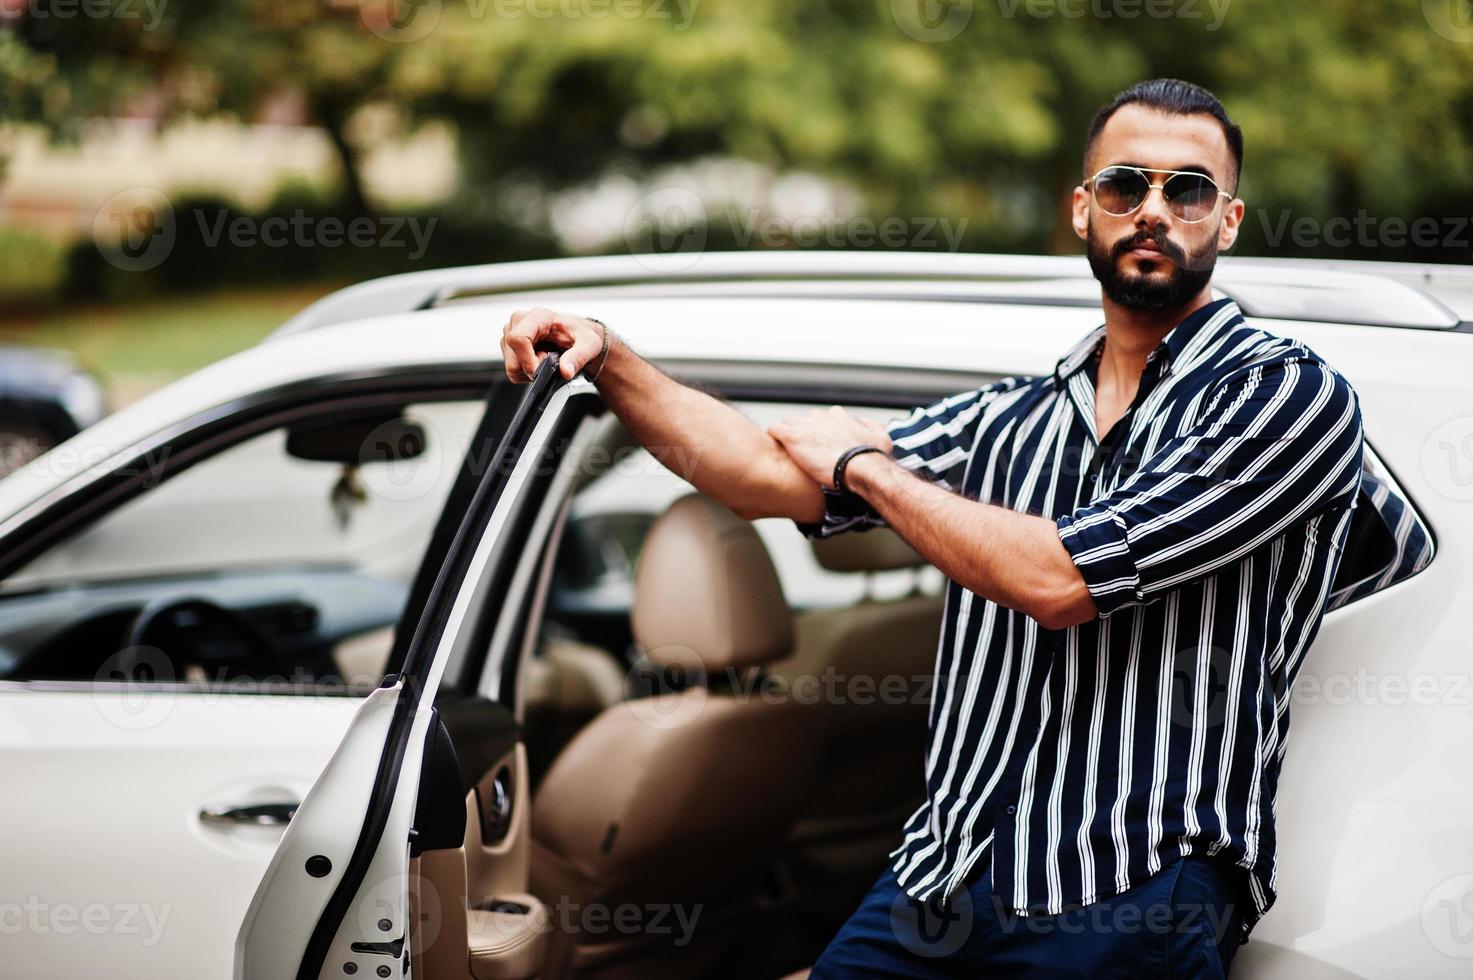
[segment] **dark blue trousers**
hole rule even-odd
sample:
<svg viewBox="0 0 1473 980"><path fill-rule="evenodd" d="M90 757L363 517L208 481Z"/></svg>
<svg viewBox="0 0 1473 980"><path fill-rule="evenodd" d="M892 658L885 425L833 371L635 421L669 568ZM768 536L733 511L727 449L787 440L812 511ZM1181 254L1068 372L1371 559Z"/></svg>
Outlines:
<svg viewBox="0 0 1473 980"><path fill-rule="evenodd" d="M915 901L901 891L894 872L887 869L825 951L811 973L811 980L866 977L1075 978L1082 980L1161 978L1225 978L1239 942L1246 893L1240 894L1241 874L1226 863L1189 855L1123 893L1058 915L1018 916L992 896L990 869L982 873L945 908Z"/></svg>

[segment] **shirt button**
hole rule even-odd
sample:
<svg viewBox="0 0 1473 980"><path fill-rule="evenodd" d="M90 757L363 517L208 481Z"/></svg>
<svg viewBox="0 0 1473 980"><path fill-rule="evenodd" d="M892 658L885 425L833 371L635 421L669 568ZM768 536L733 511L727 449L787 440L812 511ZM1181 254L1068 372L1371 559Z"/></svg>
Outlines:
<svg viewBox="0 0 1473 980"><path fill-rule="evenodd" d="M1014 815L1017 809L1015 805L1008 805L1006 808L1006 813L1010 815Z"/></svg>

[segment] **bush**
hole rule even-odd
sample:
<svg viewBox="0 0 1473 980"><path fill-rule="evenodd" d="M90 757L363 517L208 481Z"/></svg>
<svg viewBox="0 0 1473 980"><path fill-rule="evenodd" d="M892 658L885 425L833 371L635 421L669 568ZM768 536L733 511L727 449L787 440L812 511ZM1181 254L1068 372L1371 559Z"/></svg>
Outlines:
<svg viewBox="0 0 1473 980"><path fill-rule="evenodd" d="M41 234L21 229L0 229L0 302L10 309L18 306L47 305L60 297L66 276L66 250L61 244Z"/></svg>

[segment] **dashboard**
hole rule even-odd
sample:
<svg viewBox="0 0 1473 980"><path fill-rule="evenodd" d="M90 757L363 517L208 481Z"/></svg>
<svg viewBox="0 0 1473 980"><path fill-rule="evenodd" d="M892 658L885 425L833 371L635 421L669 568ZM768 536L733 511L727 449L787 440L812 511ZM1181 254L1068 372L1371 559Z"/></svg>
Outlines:
<svg viewBox="0 0 1473 980"><path fill-rule="evenodd" d="M174 679L201 679L193 668L226 663L243 666L246 647L253 652L250 671L233 670L234 678L268 671L271 678L338 688L364 682L363 676L344 676L338 649L381 643L383 659L409 593L408 585L342 566L218 571L135 580L74 584L0 595L0 681L88 681L109 679L118 655L134 642L143 614L158 615L159 629L149 631L150 648L164 651L163 669L175 673ZM356 663L365 663L361 648L353 654Z"/></svg>

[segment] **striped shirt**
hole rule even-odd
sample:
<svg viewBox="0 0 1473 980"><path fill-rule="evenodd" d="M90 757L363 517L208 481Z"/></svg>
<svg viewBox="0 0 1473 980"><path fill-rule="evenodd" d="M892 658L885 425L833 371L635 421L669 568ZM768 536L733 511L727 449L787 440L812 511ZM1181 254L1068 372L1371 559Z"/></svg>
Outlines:
<svg viewBox="0 0 1473 980"><path fill-rule="evenodd" d="M924 764L929 798L908 820L892 863L902 889L920 901L950 897L990 855L995 900L1019 915L1054 913L1117 895L1187 854L1214 856L1242 868L1252 905L1244 911L1243 939L1275 899L1275 791L1288 733L1290 686L1323 616L1362 478L1362 429L1357 397L1348 383L1307 347L1248 326L1234 303L1223 299L1196 312L1171 331L1148 359L1135 400L1103 440L1095 432L1095 353L1105 338L1103 326L1084 338L1047 377L1008 379L942 400L888 424L898 464L967 497L1057 520L1059 534L1098 606L1098 619L1056 632L951 582L947 586ZM867 504L829 492L823 522L799 528L819 537L884 523Z"/></svg>

